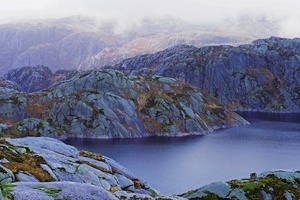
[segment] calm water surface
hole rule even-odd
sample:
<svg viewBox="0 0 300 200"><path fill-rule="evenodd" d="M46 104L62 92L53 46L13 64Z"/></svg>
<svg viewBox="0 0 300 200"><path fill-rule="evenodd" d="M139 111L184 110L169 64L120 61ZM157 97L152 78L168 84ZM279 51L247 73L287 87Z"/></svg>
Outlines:
<svg viewBox="0 0 300 200"><path fill-rule="evenodd" d="M214 181L223 181L248 177L250 173L255 172L260 173L267 170L274 169L300 169L300 114L272 114L240 113L252 123L249 126L220 130L205 136L196 136L177 138L161 138L123 139L100 140L90 139L69 139L64 142L75 146L79 149L83 149L103 154L114 159L131 170L136 175L149 183L150 185L163 193L178 194L189 190L198 188Z"/></svg>

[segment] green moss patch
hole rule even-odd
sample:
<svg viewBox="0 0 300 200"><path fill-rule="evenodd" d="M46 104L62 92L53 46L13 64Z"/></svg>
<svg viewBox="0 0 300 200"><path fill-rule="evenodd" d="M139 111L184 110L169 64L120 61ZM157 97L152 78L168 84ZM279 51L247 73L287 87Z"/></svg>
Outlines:
<svg viewBox="0 0 300 200"><path fill-rule="evenodd" d="M37 189L45 192L47 195L52 197L55 198L59 195L57 194L63 190L56 188L49 188L41 186L37 186L33 188L36 189Z"/></svg>

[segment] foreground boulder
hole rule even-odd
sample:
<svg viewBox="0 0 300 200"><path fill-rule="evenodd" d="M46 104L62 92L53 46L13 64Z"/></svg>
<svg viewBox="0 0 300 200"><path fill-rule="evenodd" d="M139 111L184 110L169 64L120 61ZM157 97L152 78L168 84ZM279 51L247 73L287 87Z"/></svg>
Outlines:
<svg viewBox="0 0 300 200"><path fill-rule="evenodd" d="M103 138L126 138L152 136L179 136L195 134L201 135L217 129L248 124L245 120L235 113L229 110L209 95L201 90L178 80L156 76L145 77L137 76L127 76L120 72L113 70L96 70L81 73L69 80L61 81L46 90L34 93L20 93L0 96L1 101L0 108L0 118L9 128L4 131L2 135L9 135L14 137L31 136L74 137Z"/></svg>
<svg viewBox="0 0 300 200"><path fill-rule="evenodd" d="M67 145L60 141L51 138L39 137L29 137L20 139L1 139L0 144L0 157L1 155L0 165L1 169L0 176L2 195L8 199L24 200L45 199L131 199L129 198L152 199L160 198L169 199L174 199L177 197L170 197L161 195L125 168L110 158L97 154L85 151L78 151L75 147Z"/></svg>

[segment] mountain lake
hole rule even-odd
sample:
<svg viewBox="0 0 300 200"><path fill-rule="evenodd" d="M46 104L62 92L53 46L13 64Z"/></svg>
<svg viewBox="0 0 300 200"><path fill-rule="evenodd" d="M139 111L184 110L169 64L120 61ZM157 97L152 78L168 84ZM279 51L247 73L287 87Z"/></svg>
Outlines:
<svg viewBox="0 0 300 200"><path fill-rule="evenodd" d="M188 191L216 181L224 181L249 177L250 173L256 172L258 174L265 171L275 169L300 169L300 114L282 114L247 112L239 112L243 117L249 121L252 125L240 127L218 130L210 134L203 136L191 136L174 138L168 137L156 137L133 139L111 139L107 140L95 139L68 139L63 141L78 148L102 154L114 159L118 162L126 167L138 177L149 183L152 187L165 194L180 194Z"/></svg>

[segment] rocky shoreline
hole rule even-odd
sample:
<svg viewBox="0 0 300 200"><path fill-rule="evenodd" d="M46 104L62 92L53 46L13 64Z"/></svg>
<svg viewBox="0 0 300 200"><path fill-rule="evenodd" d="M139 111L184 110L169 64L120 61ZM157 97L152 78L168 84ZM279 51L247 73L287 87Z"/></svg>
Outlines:
<svg viewBox="0 0 300 200"><path fill-rule="evenodd" d="M255 199L263 200L270 199L285 199L290 200L300 198L300 171L296 170L273 170L257 175L253 172L250 177L239 180L235 180L224 182L217 182L206 185L198 189L189 191L183 194L173 195L165 195L160 193L145 182L137 177L124 167L113 160L103 155L85 151L79 151L74 147L52 138L40 137L27 137L18 139L2 138L0 141L0 170L0 184L1 192L0 199L31 200L37 200L44 199L55 200L62 199L66 200L81 199L104 199L111 200L115 199L126 200L132 200L136 199L145 200L172 200L201 199L205 200L230 199L240 200Z"/></svg>

